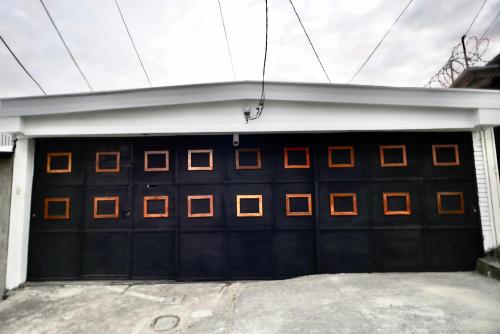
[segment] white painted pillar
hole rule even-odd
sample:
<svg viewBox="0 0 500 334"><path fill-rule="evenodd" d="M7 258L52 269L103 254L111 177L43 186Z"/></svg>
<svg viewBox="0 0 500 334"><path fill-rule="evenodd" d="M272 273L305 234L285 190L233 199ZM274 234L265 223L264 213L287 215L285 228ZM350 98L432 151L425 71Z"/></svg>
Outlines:
<svg viewBox="0 0 500 334"><path fill-rule="evenodd" d="M487 251L500 246L500 183L498 169L494 131L492 127L478 129L473 132L473 144L476 175L478 186L478 193L479 205L483 236L484 250Z"/></svg>
<svg viewBox="0 0 500 334"><path fill-rule="evenodd" d="M22 138L17 140L14 158L10 217L6 281L6 289L13 289L26 281L27 274L28 247L31 204L32 185L34 166L34 139Z"/></svg>

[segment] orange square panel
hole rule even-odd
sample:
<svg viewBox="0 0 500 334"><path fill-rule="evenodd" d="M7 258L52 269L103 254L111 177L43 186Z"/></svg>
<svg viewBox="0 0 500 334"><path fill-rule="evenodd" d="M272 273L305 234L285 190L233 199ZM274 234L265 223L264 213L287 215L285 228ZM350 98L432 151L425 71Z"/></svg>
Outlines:
<svg viewBox="0 0 500 334"><path fill-rule="evenodd" d="M287 169L305 169L310 168L310 152L309 147L288 147L284 148L284 168ZM300 164L294 164L294 163L289 160L291 160L289 155L297 152L301 152L304 156L304 163Z"/></svg>
<svg viewBox="0 0 500 334"><path fill-rule="evenodd" d="M169 204L168 202L169 198L166 194L165 196L144 196L143 203L143 217L146 218L165 218L169 217ZM149 210L149 202L153 202L151 201L161 201L163 204L163 212L155 213L150 213Z"/></svg>
<svg viewBox="0 0 500 334"><path fill-rule="evenodd" d="M45 198L44 201L44 219L47 220L65 220L70 218L70 198ZM64 213L60 214L51 214L50 211L50 206L55 203L64 203Z"/></svg>
<svg viewBox="0 0 500 334"><path fill-rule="evenodd" d="M355 163L354 148L353 146L329 146L328 149L328 167L331 168L353 168L355 167ZM335 155L342 151L346 152L347 150L349 158L349 162L335 162Z"/></svg>
<svg viewBox="0 0 500 334"><path fill-rule="evenodd" d="M408 166L407 159L406 145L382 145L379 147L380 159L380 163L381 167L404 167ZM399 151L401 155L401 160L399 161L387 161L390 159L386 156L388 152L389 151Z"/></svg>
<svg viewBox="0 0 500 334"><path fill-rule="evenodd" d="M464 197L463 192L437 192L437 204L438 214L442 215L459 214L463 214L465 213L464 204ZM446 197L454 197L459 200L455 203L458 204L456 208L450 209L445 209L443 203Z"/></svg>
<svg viewBox="0 0 500 334"><path fill-rule="evenodd" d="M286 216L312 216L312 195L310 194L286 194ZM305 199L307 202L307 209L304 211L294 211L292 207L292 203L291 202L295 199Z"/></svg>
<svg viewBox="0 0 500 334"><path fill-rule="evenodd" d="M212 217L214 216L214 212L213 195L189 195L187 198L187 211L188 218L195 218ZM206 201L208 200L209 202L208 209L206 212L200 213L201 212L194 213L193 211L194 201Z"/></svg>
<svg viewBox="0 0 500 334"><path fill-rule="evenodd" d="M211 149L191 149L193 150L188 150L188 170L191 171L212 171L213 169L213 150ZM207 164L203 166L201 166L194 164L194 156L197 155L207 155Z"/></svg>
<svg viewBox="0 0 500 334"><path fill-rule="evenodd" d="M239 170L251 170L260 169L262 168L261 155L261 150L257 148L245 148L243 149L236 149L235 152L236 169ZM241 155L244 154L252 154L252 152L255 156L255 164L252 165L248 164L242 164L241 161Z"/></svg>
<svg viewBox="0 0 500 334"><path fill-rule="evenodd" d="M458 145L456 144L442 144L438 145L432 145L432 150L433 166L459 166L460 164ZM448 161L439 161L439 150L452 150L454 156L452 160Z"/></svg>
<svg viewBox="0 0 500 334"><path fill-rule="evenodd" d="M330 193L330 215L333 216L357 216L358 214L357 201L357 194L355 193ZM335 200L338 199L343 199L345 198L350 198L352 203L352 209L351 211L339 210L335 205Z"/></svg>
<svg viewBox="0 0 500 334"><path fill-rule="evenodd" d="M48 174L71 173L72 171L72 152L51 152L47 153L47 158L46 171ZM56 160L61 160L64 159L66 163L66 166L64 167L59 166L57 167L54 166Z"/></svg>
<svg viewBox="0 0 500 334"><path fill-rule="evenodd" d="M144 171L149 172L156 172L169 171L169 151L167 150L160 150L158 151L145 151L144 154ZM159 166L151 166L150 157L152 158L155 156L161 156L164 160L165 161L163 165Z"/></svg>
<svg viewBox="0 0 500 334"><path fill-rule="evenodd" d="M383 195L383 203L384 215L411 215L411 210L410 193L406 192L400 192L388 193L384 192ZM391 210L390 207L389 201L393 198L399 198L403 198L405 205L405 209Z"/></svg>
<svg viewBox="0 0 500 334"><path fill-rule="evenodd" d="M258 194L260 195L237 195L236 202L237 200L237 217L262 217L263 215L263 199L262 195ZM256 212L242 212L241 205L241 201L244 200L242 201L249 200L257 200L258 202L258 211Z"/></svg>
<svg viewBox="0 0 500 334"><path fill-rule="evenodd" d="M96 173L119 173L120 171L120 152L96 152L96 170L95 168ZM110 160L114 160L114 166L103 166L103 162L108 159Z"/></svg>
<svg viewBox="0 0 500 334"><path fill-rule="evenodd" d="M119 218L119 197L117 196L113 196L109 197L94 197L93 218L96 219L115 219ZM99 213L100 211L100 205L105 202L112 202L113 204L113 211L110 213Z"/></svg>

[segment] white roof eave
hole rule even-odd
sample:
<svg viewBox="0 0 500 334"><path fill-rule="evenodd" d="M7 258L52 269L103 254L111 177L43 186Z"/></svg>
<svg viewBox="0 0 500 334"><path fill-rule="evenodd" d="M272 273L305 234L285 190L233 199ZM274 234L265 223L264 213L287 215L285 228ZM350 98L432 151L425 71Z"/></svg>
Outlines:
<svg viewBox="0 0 500 334"><path fill-rule="evenodd" d="M155 107L173 105L243 100L257 100L260 96L261 82L255 81L242 81L238 82L213 83L128 90L91 93L86 93L6 99L0 100L0 117L7 117L45 115L65 113L105 111L106 110ZM500 91L469 89L443 89L388 87L376 86L346 85L335 85L312 83L272 82L266 82L266 99L272 101L280 101L385 106L407 106L427 108L486 109L500 109Z"/></svg>

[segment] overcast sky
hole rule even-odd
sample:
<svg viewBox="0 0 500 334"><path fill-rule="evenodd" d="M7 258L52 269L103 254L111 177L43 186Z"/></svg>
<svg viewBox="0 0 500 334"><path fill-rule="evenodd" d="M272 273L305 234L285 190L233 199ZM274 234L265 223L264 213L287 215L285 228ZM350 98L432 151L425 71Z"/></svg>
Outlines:
<svg viewBox="0 0 500 334"><path fill-rule="evenodd" d="M233 80L217 0L118 0L153 86L160 86ZM457 44L484 0L415 0L353 84L366 84L422 87L446 61L453 47ZM148 83L141 68L113 0L44 0L81 68L96 91L148 87ZM346 83L375 46L406 4L408 0L293 0L333 83ZM40 0L0 0L0 33L27 68L49 94L56 94L89 91L85 83L64 48L41 5ZM287 0L269 0L269 39L267 79L286 81L327 82L325 77ZM264 25L265 13L264 0L221 0L237 80L259 80L261 76L264 41ZM4 46L0 44L0 97L37 95L42 93L17 64ZM500 0L488 0L485 6L469 34L480 36L500 10ZM500 51L500 17L489 30L490 43L486 58L490 59Z"/></svg>

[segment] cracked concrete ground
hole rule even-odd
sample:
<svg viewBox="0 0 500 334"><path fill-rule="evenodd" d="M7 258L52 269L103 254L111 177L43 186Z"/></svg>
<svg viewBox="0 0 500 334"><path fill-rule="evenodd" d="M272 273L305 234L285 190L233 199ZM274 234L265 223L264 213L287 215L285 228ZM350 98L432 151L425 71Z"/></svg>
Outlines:
<svg viewBox="0 0 500 334"><path fill-rule="evenodd" d="M217 283L116 284L96 282L60 285L32 284L11 293L8 299L0 303L0 334L26 333L107 333L159 333L150 326L158 316L173 315L180 319L177 326L167 333L412 333L500 333L500 282L484 277L472 272L459 273L350 274L310 276L280 281Z"/></svg>

